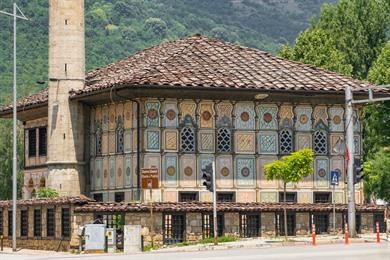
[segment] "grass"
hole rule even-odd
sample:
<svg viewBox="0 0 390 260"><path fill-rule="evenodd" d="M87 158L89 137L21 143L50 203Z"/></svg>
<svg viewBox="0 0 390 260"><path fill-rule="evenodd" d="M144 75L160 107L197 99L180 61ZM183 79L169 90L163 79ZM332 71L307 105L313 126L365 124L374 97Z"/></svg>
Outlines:
<svg viewBox="0 0 390 260"><path fill-rule="evenodd" d="M148 246L144 246L144 250L142 251L147 252L154 250L156 250L161 248L162 247L158 245L154 245L153 247L150 245L146 245Z"/></svg>

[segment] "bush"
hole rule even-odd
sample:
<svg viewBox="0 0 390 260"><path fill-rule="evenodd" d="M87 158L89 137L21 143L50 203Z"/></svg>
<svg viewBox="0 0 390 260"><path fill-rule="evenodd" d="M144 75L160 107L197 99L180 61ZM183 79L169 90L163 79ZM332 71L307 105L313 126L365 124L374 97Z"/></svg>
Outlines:
<svg viewBox="0 0 390 260"><path fill-rule="evenodd" d="M36 193L36 198L54 198L59 196L59 192L54 189L50 188L39 188L37 192Z"/></svg>

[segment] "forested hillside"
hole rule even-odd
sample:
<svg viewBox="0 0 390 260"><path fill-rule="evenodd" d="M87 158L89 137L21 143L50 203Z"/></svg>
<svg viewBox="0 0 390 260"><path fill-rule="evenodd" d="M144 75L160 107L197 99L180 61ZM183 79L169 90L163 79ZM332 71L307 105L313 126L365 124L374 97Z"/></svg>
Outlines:
<svg viewBox="0 0 390 260"><path fill-rule="evenodd" d="M86 0L86 36L87 70L102 66L150 46L164 41L198 33L249 46L272 52L277 52L282 44L292 43L300 32L309 26L311 17L318 16L321 5L325 2L337 2L337 0L191 0ZM48 0L17 0L18 4L30 21L18 21L18 76L19 96L26 95L44 86L35 84L36 81L45 81L47 77ZM12 86L12 18L0 15L0 104L6 102ZM13 0L0 0L0 10L11 11Z"/></svg>

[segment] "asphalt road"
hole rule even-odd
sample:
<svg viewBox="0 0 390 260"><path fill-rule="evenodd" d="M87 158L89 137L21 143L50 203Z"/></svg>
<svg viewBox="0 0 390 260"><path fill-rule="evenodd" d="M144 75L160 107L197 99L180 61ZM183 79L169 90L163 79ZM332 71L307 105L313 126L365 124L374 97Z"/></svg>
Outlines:
<svg viewBox="0 0 390 260"><path fill-rule="evenodd" d="M108 259L123 260L127 259L136 260L177 260L181 259L190 260L255 260L281 259L296 260L308 259L315 260L329 259L338 260L344 259L353 260L390 260L390 243L384 243L378 244L371 243L367 244L354 244L347 246L342 244L330 245L319 245L315 247L309 246L277 247L253 249L239 249L192 252L168 253L160 252L146 253L134 255L123 255L119 254L111 255L72 255L43 253L45 255L27 254L20 253L16 254L0 254L0 260L23 260L36 260L67 259L74 260L78 259L85 260L93 259L100 260L110 260Z"/></svg>

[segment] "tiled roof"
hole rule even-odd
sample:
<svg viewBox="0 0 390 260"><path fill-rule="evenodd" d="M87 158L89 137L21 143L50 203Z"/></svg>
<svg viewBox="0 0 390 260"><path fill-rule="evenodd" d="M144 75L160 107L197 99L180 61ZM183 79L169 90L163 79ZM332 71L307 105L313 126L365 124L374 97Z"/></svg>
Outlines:
<svg viewBox="0 0 390 260"><path fill-rule="evenodd" d="M113 203L91 202L75 208L75 212L146 212L150 211L150 204L146 203ZM217 210L221 212L246 212L251 211L274 212L283 211L283 203L242 203L224 202L217 204ZM214 204L206 202L178 202L176 203L162 202L160 203L153 203L153 211L158 212L212 212ZM333 204L329 203L298 204L296 203L287 203L287 209L293 211L299 211L303 212L314 211L322 211L329 212L333 210ZM356 205L356 211L385 211L385 206L378 206L370 204L365 204L361 205ZM347 204L336 204L336 211L340 212L343 211L347 211Z"/></svg>
<svg viewBox="0 0 390 260"><path fill-rule="evenodd" d="M46 88L39 92L23 98L18 100L17 104L18 110L18 111L22 111L30 108L36 106L42 105L46 105L48 101L48 89ZM13 105L11 104L6 106L0 107L0 112L12 111Z"/></svg>
<svg viewBox="0 0 390 260"><path fill-rule="evenodd" d="M127 58L90 72L86 76L86 83L83 89L71 92L72 96L82 95L93 95L96 91L108 89L114 86L136 87L161 86L175 88L195 88L210 89L214 88L235 89L249 89L263 91L312 91L339 92L343 91L346 85L350 85L356 93L366 91L369 87L373 87L376 93L390 93L389 89L374 86L374 85L332 72L301 63L279 58L271 54L257 49L244 47L219 40L196 35L191 37L165 43L146 49ZM47 102L47 91L45 90L39 93L23 99L19 103L18 107L26 107ZM10 110L12 106L0 108L3 113Z"/></svg>
<svg viewBox="0 0 390 260"><path fill-rule="evenodd" d="M79 195L81 196L71 197L64 197L35 199L19 200L17 202L17 206L31 206L50 205L70 205L68 204L77 205L82 205L93 201L93 200L83 195ZM0 208L8 207L12 207L12 201L6 200L8 201L0 201Z"/></svg>

